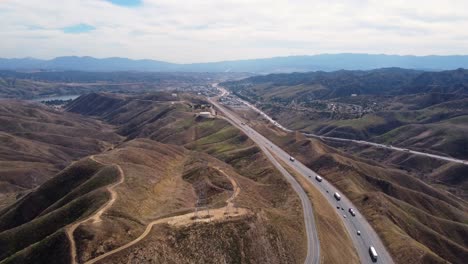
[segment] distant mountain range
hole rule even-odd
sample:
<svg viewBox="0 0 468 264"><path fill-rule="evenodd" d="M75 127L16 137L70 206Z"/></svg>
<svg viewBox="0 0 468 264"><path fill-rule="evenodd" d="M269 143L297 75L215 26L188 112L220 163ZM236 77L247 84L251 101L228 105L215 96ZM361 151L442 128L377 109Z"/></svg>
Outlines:
<svg viewBox="0 0 468 264"><path fill-rule="evenodd" d="M468 55L440 56L411 56L364 54L320 54L322 55L278 57L272 58L214 62L206 63L179 64L153 60L135 60L124 58L105 58L101 59L90 57L78 57L74 56L60 57L49 60L43 60L31 58L11 59L0 59L0 69L7 70L44 70L48 71L61 70L94 71L140 71L163 72L241 72L266 73L319 71L352 70L365 70L389 67L396 67L412 69L438 71L462 68L468 68Z"/></svg>

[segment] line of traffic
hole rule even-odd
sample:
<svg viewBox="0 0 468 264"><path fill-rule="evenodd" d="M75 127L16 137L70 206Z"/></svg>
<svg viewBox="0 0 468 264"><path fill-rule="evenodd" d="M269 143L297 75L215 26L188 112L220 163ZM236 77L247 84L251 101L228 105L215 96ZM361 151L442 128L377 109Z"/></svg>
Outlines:
<svg viewBox="0 0 468 264"><path fill-rule="evenodd" d="M209 99L213 105L215 105L220 111L224 113L227 118L227 120L237 127L247 135L259 146L266 156L287 180L298 195L301 201L304 217L304 221L306 229L307 241L307 254L304 263L306 264L313 263L317 264L320 263L320 244L316 227L314 215L310 199L307 194L296 180L284 167L280 165L277 159L273 156L273 152L268 147L269 145L256 136L247 126L243 126L241 121L231 113L221 106L216 102Z"/></svg>
<svg viewBox="0 0 468 264"><path fill-rule="evenodd" d="M246 125L226 109L220 106L217 102L210 101L234 122L241 127L244 132L258 144L264 146L277 157L284 162L290 162L291 166L310 182L316 186L331 205L339 208L340 212L343 216L342 219L349 234L350 235L358 253L361 263L371 263L377 261L377 255L380 263L393 263L393 260L375 231L366 220L358 211L351 201L344 196L340 196L339 201L332 195L339 192L333 185L325 180L319 175L301 163L292 159L291 161L291 156L287 153L250 127ZM353 208L354 216L345 218L347 214L344 208ZM323 180L319 182L313 178L319 177ZM221 90L223 95L228 93L225 91Z"/></svg>

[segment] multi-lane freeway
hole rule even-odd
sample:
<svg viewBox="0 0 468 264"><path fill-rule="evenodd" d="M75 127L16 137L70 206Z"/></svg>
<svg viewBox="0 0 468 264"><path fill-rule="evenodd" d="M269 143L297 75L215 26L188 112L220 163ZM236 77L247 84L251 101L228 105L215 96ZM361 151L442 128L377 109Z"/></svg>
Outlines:
<svg viewBox="0 0 468 264"><path fill-rule="evenodd" d="M324 136L308 133L303 133L305 136L331 140L347 142L351 142L364 145L371 145L376 147L409 153L417 155L424 156L441 160L453 162L468 165L468 161L450 157L433 154L394 146L361 140L357 140L342 138ZM241 102L254 111L260 114L264 118L277 127L287 132L294 132L294 131L283 126L269 116L265 113L251 104L239 98L236 98ZM214 84L221 92L223 96L229 94L229 92L223 88L216 85L218 84Z"/></svg>
<svg viewBox="0 0 468 264"><path fill-rule="evenodd" d="M348 199L341 193L341 200L337 201L333 196L334 192L339 192L334 186L324 179L320 182L314 179L318 175L297 160L293 161L290 160L290 155L274 144L262 135L244 123L238 116L221 105L212 97L210 101L215 107L227 117L229 121L243 131L265 152L267 156L273 163L285 176L284 169L275 159L275 157L280 160L287 163L301 175L314 185L334 208L339 207L339 213L358 253L361 263L373 263L369 254L369 247L372 246L376 249L378 255L377 263L393 263L392 259L379 237L364 217L359 212L349 199ZM303 204L304 216L307 229L308 243L308 257L305 263L316 263L318 257L316 256L317 252L315 248L318 243L318 238L316 238L317 231L314 224L310 219L314 218L312 209L307 208L307 202ZM300 193L304 192L299 185L300 191L296 190L297 186L291 184L303 201ZM348 212L349 208L353 208L356 214L354 217ZM288 181L297 183L294 178L289 180L287 176ZM221 94L225 95L226 91L221 90ZM360 235L356 234L360 230ZM272 153L276 156L272 157ZM308 201L309 206L311 201Z"/></svg>
<svg viewBox="0 0 468 264"><path fill-rule="evenodd" d="M259 134L247 126L246 126L235 116L226 109L218 104L214 99L210 99L213 105L217 106L218 109L223 112L227 119L230 122L248 135L262 150L270 161L286 179L291 185L294 190L298 195L301 201L303 211L305 227L306 227L307 247L306 257L304 263L307 264L311 263L318 264L321 262L320 255L320 244L316 227L314 214L310 199L305 191L292 175L280 164L273 154L278 154L271 149L271 144L267 144L258 137Z"/></svg>

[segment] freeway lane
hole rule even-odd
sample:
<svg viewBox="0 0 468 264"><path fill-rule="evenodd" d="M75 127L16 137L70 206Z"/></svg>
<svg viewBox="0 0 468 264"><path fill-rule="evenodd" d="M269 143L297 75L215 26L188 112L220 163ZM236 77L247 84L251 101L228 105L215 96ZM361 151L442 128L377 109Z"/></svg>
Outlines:
<svg viewBox="0 0 468 264"><path fill-rule="evenodd" d="M305 226L306 226L307 242L308 240L307 254L304 263L320 263L320 242L318 236L318 232L316 228L315 219L311 203L309 197L300 185L288 171L281 165L279 163L274 157L270 151L263 145L259 144L259 145L268 158L274 165L285 177L291 185L300 198L303 210Z"/></svg>
<svg viewBox="0 0 468 264"><path fill-rule="evenodd" d="M360 140L356 140L340 138L323 136L312 134L307 133L303 133L305 136L314 137L322 139L327 139L331 140L340 141L353 142L359 144L370 145L375 146L381 148L389 149L397 151L400 151L413 154L429 157L442 160L468 165L468 161L449 157L432 154L418 151L411 150L409 149L397 147L389 145L382 144L371 142Z"/></svg>
<svg viewBox="0 0 468 264"><path fill-rule="evenodd" d="M294 190L298 195L301 201L304 217L304 221L306 229L307 241L307 254L304 263L307 264L311 263L318 264L320 263L320 243L319 241L315 223L315 219L312 207L311 202L307 194L293 176L289 174L286 170L275 158L272 154L273 151L269 149L269 145L264 142L248 127L241 124L242 122L234 116L223 107L209 98L209 101L227 116L227 120L237 127L252 139L261 149L272 163L282 174L291 185Z"/></svg>
<svg viewBox="0 0 468 264"><path fill-rule="evenodd" d="M375 248L379 256L378 263L393 263L392 259L379 237L370 225L351 202L343 194L339 202L334 199L333 193L338 191L334 186L325 180L320 183L313 179L317 174L298 161L292 162L289 161L289 154L284 151L250 127L246 125L242 125L242 121L234 114L213 100L209 99L211 103L227 116L236 126L241 128L251 139L259 145L272 151L275 155L283 161L287 162L318 189L335 209L337 205L345 209L340 211L340 215L345 215L348 217L342 219L347 230L359 255L361 263L372 263L368 251L371 244ZM357 216L352 217L347 210L353 207ZM356 232L359 230L362 233L359 237Z"/></svg>
<svg viewBox="0 0 468 264"><path fill-rule="evenodd" d="M351 142L359 144L376 146L376 147L388 149L424 156L442 160L447 161L468 165L468 161L450 157L433 154L403 148L372 142L360 140L356 140L343 138L332 137L322 136L314 134L308 133L302 133L306 136L311 137L317 137L315 138L334 140L338 141ZM265 113L251 104L239 98L236 98L241 102L256 112L260 114L271 123L284 131L289 132L295 132L287 128L278 123ZM217 87L222 93L221 97L230 93L225 89L221 87L214 83L214 87Z"/></svg>

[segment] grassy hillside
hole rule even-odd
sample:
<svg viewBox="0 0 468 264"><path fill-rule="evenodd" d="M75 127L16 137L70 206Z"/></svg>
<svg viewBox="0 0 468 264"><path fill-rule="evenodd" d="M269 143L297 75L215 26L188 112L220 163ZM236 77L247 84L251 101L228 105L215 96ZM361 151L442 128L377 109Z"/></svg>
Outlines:
<svg viewBox="0 0 468 264"><path fill-rule="evenodd" d="M306 101L316 99L327 99L350 96L351 94L366 95L391 95L423 93L447 93L468 94L468 70L462 69L438 72L426 72L396 68L384 68L375 70L361 71L349 71L345 70L329 72L323 72L319 71L315 72L282 74L272 74L260 76L254 76L241 80L222 83L223 85L228 87L238 94L255 99L261 98L265 99L269 97L272 99L279 96L279 99L284 98L296 99L300 101ZM321 87L319 93L316 92L318 87ZM308 89L300 89L300 87L308 87ZM276 93L282 88L281 94Z"/></svg>
<svg viewBox="0 0 468 264"><path fill-rule="evenodd" d="M468 129L466 120L468 115L468 71L462 70L439 72L422 72L399 69L382 69L370 71L340 71L328 73L320 72L270 75L248 78L244 80L222 83L236 95L255 104L287 128L333 137L368 140L412 148L464 159L468 158Z"/></svg>
<svg viewBox="0 0 468 264"><path fill-rule="evenodd" d="M15 263L12 259L24 257L22 250L30 251L32 255L27 255L31 260L36 254L44 256L44 253L38 252L36 248L47 248L51 254L63 254L60 250L60 244L63 239L58 239L65 226L81 218L88 216L107 201L109 194L102 187L111 183L117 179L118 172L115 168L104 166L89 159L83 159L71 165L51 179L7 208L0 212L0 246L2 250L0 254L0 263ZM12 258L6 260L7 256ZM34 245L34 249L29 247Z"/></svg>
<svg viewBox="0 0 468 264"><path fill-rule="evenodd" d="M468 236L468 203L464 200L447 192L434 182L443 181L447 184L456 182L450 176L444 179L445 173L452 171L452 175L463 172L451 165L435 164L425 168L424 163L420 165L422 170L426 170L425 176L406 170L403 164L399 169L398 162L405 159L388 153L382 153L380 158L377 150L373 151L366 148L357 146L353 148L341 146L337 142L335 146L343 149L343 151L326 145L315 139L309 139L297 134L287 134L258 125L257 128L306 165L322 175L350 198L365 216L384 241L397 263L445 263L445 260L455 263L463 263L468 254L466 237ZM458 190L462 190L461 186L452 186ZM434 177L430 182L427 176Z"/></svg>
<svg viewBox="0 0 468 264"><path fill-rule="evenodd" d="M121 137L112 131L112 127L101 122L69 113L60 112L38 104L18 101L2 100L0 104L0 160L0 199L4 197L12 197L8 203L0 204L0 209L6 206L14 200L16 196L38 186L67 166L70 162L91 154L100 152L108 148L113 144L121 140Z"/></svg>
<svg viewBox="0 0 468 264"><path fill-rule="evenodd" d="M103 260L109 262L127 261L140 263L146 259L164 262L169 260L179 262L189 261L208 262L226 261L231 262L254 260L258 263L301 263L305 256L303 216L299 199L283 178L266 159L261 152L246 136L222 119L205 119L194 116L196 112L207 107L203 100L182 96L176 100L164 93L141 96L123 96L103 94L94 94L77 99L68 110L89 115L113 125L118 133L125 138L123 143L112 145L105 151L74 163L30 193L0 212L0 247L5 249L0 256L0 263L45 263L49 257L53 258L70 259L70 249L76 248L78 263L92 259L137 239L155 221L159 221L141 241ZM210 208L214 220L203 223L191 215L199 203ZM84 220L71 235L72 241L65 235L70 225L79 220ZM155 242L161 249L154 255ZM205 209L200 215L208 214ZM182 221L176 225L172 221Z"/></svg>

